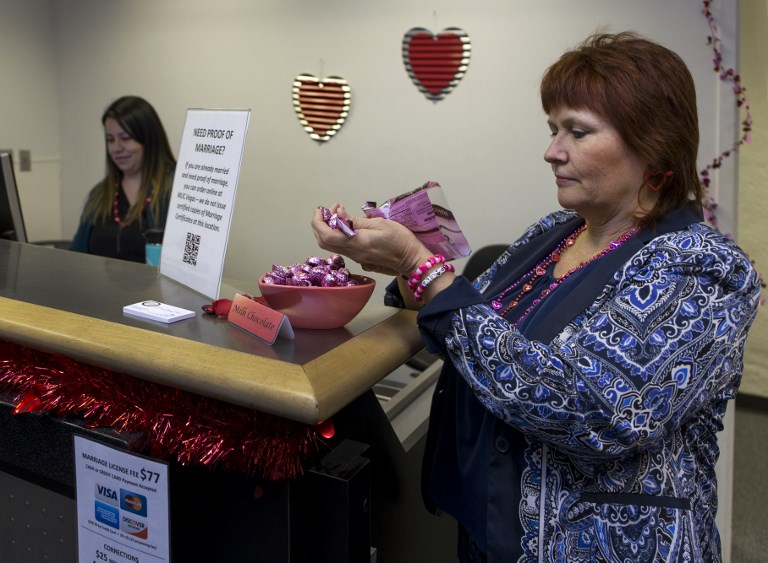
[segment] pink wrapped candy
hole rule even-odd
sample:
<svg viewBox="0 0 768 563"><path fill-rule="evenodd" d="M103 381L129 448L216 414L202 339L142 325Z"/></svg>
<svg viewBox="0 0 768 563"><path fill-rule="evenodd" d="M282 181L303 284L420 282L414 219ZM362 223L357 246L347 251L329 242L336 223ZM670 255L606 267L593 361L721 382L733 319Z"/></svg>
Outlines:
<svg viewBox="0 0 768 563"><path fill-rule="evenodd" d="M336 270L345 267L345 262L342 256L337 254L333 254L328 258L326 259L326 263L332 270Z"/></svg>
<svg viewBox="0 0 768 563"><path fill-rule="evenodd" d="M331 228L341 231L348 236L355 236L356 233L353 228L352 223L334 213L331 213L329 209L324 207L320 207L323 220Z"/></svg>
<svg viewBox="0 0 768 563"><path fill-rule="evenodd" d="M332 270L331 272L337 280L339 285L344 285L350 280L349 271L345 268L336 270Z"/></svg>
<svg viewBox="0 0 768 563"><path fill-rule="evenodd" d="M292 275L291 271L287 268L281 265L273 264L272 269L272 275L274 275L282 278L286 278Z"/></svg>
<svg viewBox="0 0 768 563"><path fill-rule="evenodd" d="M303 263L294 263L288 266L273 264L272 270L262 276L262 283L274 285L329 287L338 287L358 285L357 281L353 279L343 257L336 253L324 259L316 256L311 256Z"/></svg>
<svg viewBox="0 0 768 563"><path fill-rule="evenodd" d="M295 273L291 279L290 285L299 286L313 286L312 278L308 272L300 271Z"/></svg>
<svg viewBox="0 0 768 563"><path fill-rule="evenodd" d="M328 272L327 267L323 266L314 266L309 273L312 281L312 285L317 286L323 285L323 280Z"/></svg>
<svg viewBox="0 0 768 563"><path fill-rule="evenodd" d="M329 272L325 274L321 280L320 287L338 287L338 281L332 273Z"/></svg>

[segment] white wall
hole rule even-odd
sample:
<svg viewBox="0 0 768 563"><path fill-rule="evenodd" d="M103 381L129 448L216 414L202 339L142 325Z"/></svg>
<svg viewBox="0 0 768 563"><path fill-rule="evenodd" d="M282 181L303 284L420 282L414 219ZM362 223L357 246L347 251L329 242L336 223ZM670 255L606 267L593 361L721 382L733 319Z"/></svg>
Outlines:
<svg viewBox="0 0 768 563"><path fill-rule="evenodd" d="M714 76L701 0L601 0L524 2L505 0L387 0L281 0L29 0L1 0L0 41L3 56L0 60L0 145L33 149L33 172L19 175L31 238L71 237L86 193L104 173L104 154L100 115L113 98L134 93L151 100L164 121L173 146L178 147L187 107L251 108L252 112L224 276L255 282L274 263L291 263L318 252L308 224L313 208L340 200L353 210L365 200L382 200L434 178L444 186L452 207L473 247L511 240L534 219L557 206L551 174L541 158L549 135L536 93L541 72L562 52L602 25L610 30L633 29L661 41L684 56L697 82L702 130L701 163L706 163L732 142L738 119L728 92ZM462 27L472 41L472 58L464 80L443 102L431 103L411 84L401 61L402 34L416 25L437 31L450 26ZM332 141L319 146L301 129L291 103L291 85L296 74L321 73L347 78L352 90L352 109L346 124ZM725 230L732 230L735 211L735 173L731 159L719 175L720 217ZM714 2L727 57L735 57L737 41L737 2ZM726 434L721 477L720 523L728 553L730 513L730 438ZM59 185L34 183L35 157L61 163ZM26 206L43 191L50 206ZM60 216L50 217L60 192Z"/></svg>
<svg viewBox="0 0 768 563"><path fill-rule="evenodd" d="M353 209L366 200L383 200L432 178L442 183L473 247L512 239L527 223L556 205L551 174L541 158L549 134L537 98L537 84L545 65L601 24L616 29L631 27L664 41L683 55L698 78L703 115L711 115L716 102L709 54L704 43L707 31L698 0L679 2L552 1L532 3L486 0L473 2L406 0L387 1L329 0L324 2L231 0L214 4L199 0L56 0L58 90L61 104L60 127L62 166L62 224L65 236L73 231L84 196L104 170L99 116L112 99L129 92L144 96L156 106L165 123L174 146L178 146L187 107L250 107L252 111L225 276L254 280L274 262L294 262L317 251L307 223L314 206L340 200ZM434 104L417 91L405 73L400 54L402 35L414 25L435 30L454 25L469 32L474 52L465 79L444 101ZM320 147L300 127L291 103L292 78L303 72L321 73L346 77L352 89L352 109L347 122L336 137ZM712 133L715 122L704 119L702 155L714 154Z"/></svg>
<svg viewBox="0 0 768 563"><path fill-rule="evenodd" d="M38 240L60 238L62 229L60 206L59 134L58 73L54 56L56 41L50 0L29 0L22 2L1 0L0 9L0 149L11 149L17 170L17 177L27 230ZM29 150L33 160L30 171L19 172L19 150Z"/></svg>

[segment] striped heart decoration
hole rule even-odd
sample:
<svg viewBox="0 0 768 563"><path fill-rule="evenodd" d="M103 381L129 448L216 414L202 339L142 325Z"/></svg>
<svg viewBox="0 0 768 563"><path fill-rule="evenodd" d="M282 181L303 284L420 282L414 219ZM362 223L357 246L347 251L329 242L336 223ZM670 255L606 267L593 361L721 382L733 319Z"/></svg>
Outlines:
<svg viewBox="0 0 768 563"><path fill-rule="evenodd" d="M303 74L296 77L293 83L293 105L301 124L312 139L321 142L327 141L339 131L349 114L351 94L347 81L340 77L334 76L323 78L307 74Z"/></svg>
<svg viewBox="0 0 768 563"><path fill-rule="evenodd" d="M415 27L408 31L403 38L402 54L406 70L412 80L419 90L429 99L436 102L442 99L455 88L466 72L469 63L471 47L469 37L463 30L453 27L445 29L437 35L424 28Z"/></svg>

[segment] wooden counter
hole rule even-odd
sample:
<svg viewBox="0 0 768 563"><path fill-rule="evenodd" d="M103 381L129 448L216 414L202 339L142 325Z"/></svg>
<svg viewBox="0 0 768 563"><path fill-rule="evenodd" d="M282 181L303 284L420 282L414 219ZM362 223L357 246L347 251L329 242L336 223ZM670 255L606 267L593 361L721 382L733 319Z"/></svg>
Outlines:
<svg viewBox="0 0 768 563"><path fill-rule="evenodd" d="M223 320L203 313L200 308L211 300L172 280L158 275L155 267L15 242L0 240L0 339L67 356L86 363L303 422L314 423L327 419L398 367L422 347L413 311L398 311L372 302L345 328L330 330L297 329L294 341L280 339L270 347ZM123 315L121 307L150 298L198 312L194 318L167 325ZM249 287L223 287L221 297L233 298L235 291L258 294L255 282Z"/></svg>

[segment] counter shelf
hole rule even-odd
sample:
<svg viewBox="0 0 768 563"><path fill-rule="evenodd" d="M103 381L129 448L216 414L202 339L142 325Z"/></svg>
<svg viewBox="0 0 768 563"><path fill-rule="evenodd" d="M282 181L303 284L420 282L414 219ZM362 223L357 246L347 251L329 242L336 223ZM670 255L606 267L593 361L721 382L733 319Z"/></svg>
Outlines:
<svg viewBox="0 0 768 563"><path fill-rule="evenodd" d="M219 318L202 313L201 308L211 300L172 280L157 274L157 269L140 264L0 240L0 339L24 345L169 386L311 424L325 420L399 366L423 347L415 325L415 313L370 303L344 328L329 330L296 329L295 341L280 338L270 347ZM153 299L198 312L196 317L167 325L122 315L122 306L149 299ZM255 285L223 288L222 297L233 297L235 291L256 293Z"/></svg>
<svg viewBox="0 0 768 563"><path fill-rule="evenodd" d="M319 459L313 460L301 477L271 483L247 474L169 462L171 546L173 561L383 562L453 557L456 524L427 514L420 500L419 471L430 397L439 366L410 375L382 402L373 389L387 389L386 381L422 348L413 312L395 310L371 302L345 328L330 330L296 330L295 341L278 339L272 347L200 309L211 300L159 274L154 267L0 239L0 340L247 408L311 425L333 418L336 433ZM14 398L5 393L0 398L0 489L11 492L0 500L0 520L12 523L0 528L1 552L28 561L75 561L77 536L72 435L79 435L129 451L139 437L105 428L89 428L83 421L36 414L13 415ZM166 325L122 315L122 306L151 298L198 312L195 318ZM258 291L239 283L223 287L222 297Z"/></svg>

